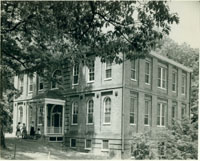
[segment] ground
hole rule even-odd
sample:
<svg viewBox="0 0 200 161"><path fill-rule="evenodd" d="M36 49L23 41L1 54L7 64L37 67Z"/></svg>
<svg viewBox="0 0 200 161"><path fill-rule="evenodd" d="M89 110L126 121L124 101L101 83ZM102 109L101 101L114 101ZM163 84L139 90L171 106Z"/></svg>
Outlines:
<svg viewBox="0 0 200 161"><path fill-rule="evenodd" d="M86 160L90 159L95 160L102 160L109 159L104 156L99 156L95 155L92 153L80 152L64 147L62 143L53 143L45 142L44 140L40 139L41 140L23 139L19 138L19 139L13 136L8 136L7 135L6 140L7 149L1 149L0 152L0 159L3 160L8 160L6 159L13 160L13 159L20 160L79 160L77 159ZM15 151L15 144L16 146L16 154Z"/></svg>

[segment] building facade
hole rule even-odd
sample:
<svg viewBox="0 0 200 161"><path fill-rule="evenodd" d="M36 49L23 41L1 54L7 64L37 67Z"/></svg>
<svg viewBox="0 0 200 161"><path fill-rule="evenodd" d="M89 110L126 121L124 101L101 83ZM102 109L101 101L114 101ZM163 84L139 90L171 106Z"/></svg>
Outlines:
<svg viewBox="0 0 200 161"><path fill-rule="evenodd" d="M61 69L57 69L52 73L52 77L56 77L60 79L60 84L55 82L46 82L36 74L32 77L25 75L15 77L15 87L21 90L21 96L14 100L14 114L13 118L14 133L17 122L25 123L29 132L30 130L30 124L34 123L35 129L40 128L43 135L50 141L64 141L66 146L80 150L85 150L104 155L113 156L120 158L128 158L131 154L131 146L130 144L132 137L135 133L144 132L150 130L152 131L165 128L172 123L172 119L181 119L182 117L190 115L190 94L191 74L192 70L176 62L152 52L147 58L130 61L126 60L121 64L112 63L108 61L103 64L98 57L95 61L88 66L84 66L80 64L75 64L74 66L66 65ZM58 89L61 83L63 90Z"/></svg>

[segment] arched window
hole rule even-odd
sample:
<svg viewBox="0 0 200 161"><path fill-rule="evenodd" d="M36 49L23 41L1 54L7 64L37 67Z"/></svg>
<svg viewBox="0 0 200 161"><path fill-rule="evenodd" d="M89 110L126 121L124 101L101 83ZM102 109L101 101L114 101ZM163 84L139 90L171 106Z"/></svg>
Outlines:
<svg viewBox="0 0 200 161"><path fill-rule="evenodd" d="M73 102L72 105L72 124L78 124L78 103L77 102Z"/></svg>
<svg viewBox="0 0 200 161"><path fill-rule="evenodd" d="M23 118L23 109L21 105L19 108L19 122L21 122L22 124Z"/></svg>
<svg viewBox="0 0 200 161"><path fill-rule="evenodd" d="M111 99L108 97L104 99L104 123L110 123L111 121Z"/></svg>
<svg viewBox="0 0 200 161"><path fill-rule="evenodd" d="M93 115L94 101L93 100L89 100L87 104L87 122L88 124L92 124L93 122Z"/></svg>
<svg viewBox="0 0 200 161"><path fill-rule="evenodd" d="M62 80L62 77L61 70L55 70L52 76L53 80L52 78L51 87L52 89L57 88L58 88L58 85L61 84Z"/></svg>

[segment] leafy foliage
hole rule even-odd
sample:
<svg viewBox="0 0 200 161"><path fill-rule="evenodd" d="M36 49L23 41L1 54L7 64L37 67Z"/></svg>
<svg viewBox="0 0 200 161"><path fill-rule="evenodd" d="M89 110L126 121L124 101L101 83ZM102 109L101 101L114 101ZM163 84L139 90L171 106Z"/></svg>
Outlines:
<svg viewBox="0 0 200 161"><path fill-rule="evenodd" d="M179 19L177 15L169 12L169 8L165 1L146 1L148 2L134 1L119 2L111 1L107 2L101 1L85 1L81 2L71 1L51 1L47 2L37 1L28 2L22 1L1 1L1 8L1 66L0 70L1 76L1 97L3 92L14 87L10 81L10 76L18 75L22 73L32 73L36 72L41 75L46 69L46 78L52 79L47 72L53 68L58 68L69 62L73 63L78 61L85 62L94 57L101 57L102 62L108 59L114 60L118 63L123 62L120 57L120 53L126 53L126 58L131 59L144 57L156 44L159 39L170 32L170 26L173 22L178 23Z"/></svg>
<svg viewBox="0 0 200 161"><path fill-rule="evenodd" d="M133 148L133 156L137 159L162 159L164 158L168 160L172 160L177 159L175 160L183 159L181 160L192 159L197 159L198 147L198 132L197 134L198 129L193 125L189 119L185 118L182 120L175 120L174 124L170 127L167 129L157 130L155 134L153 136L151 132L134 135L132 144ZM164 147L160 147L160 143L164 141ZM163 156L161 156L160 151L161 148L163 148Z"/></svg>

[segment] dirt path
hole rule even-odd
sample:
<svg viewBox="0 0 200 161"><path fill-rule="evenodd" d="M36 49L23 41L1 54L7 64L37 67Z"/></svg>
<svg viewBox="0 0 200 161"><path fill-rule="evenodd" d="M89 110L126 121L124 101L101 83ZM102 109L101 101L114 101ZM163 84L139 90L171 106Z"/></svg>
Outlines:
<svg viewBox="0 0 200 161"><path fill-rule="evenodd" d="M6 141L7 149L3 150L0 150L0 159L6 159L12 160L10 159L23 160L75 160L82 159L80 160L87 159L97 160L108 159L102 156L97 156L91 153L83 153L75 151L72 150L68 148L64 148L61 143L51 143L45 142L41 140L20 139L14 138L6 138ZM16 154L14 154L15 148L15 144L16 146Z"/></svg>

